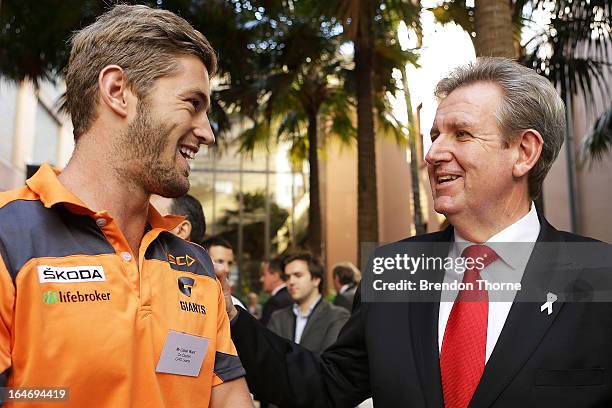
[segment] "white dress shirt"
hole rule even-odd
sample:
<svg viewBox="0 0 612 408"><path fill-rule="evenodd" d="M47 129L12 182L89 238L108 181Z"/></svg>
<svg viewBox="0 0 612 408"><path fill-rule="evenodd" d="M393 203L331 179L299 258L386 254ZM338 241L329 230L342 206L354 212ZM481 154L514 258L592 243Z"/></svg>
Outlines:
<svg viewBox="0 0 612 408"><path fill-rule="evenodd" d="M237 298L232 295L231 297L232 303L235 306L239 306L243 308L244 309L248 310L244 304Z"/></svg>
<svg viewBox="0 0 612 408"><path fill-rule="evenodd" d="M286 287L286 284L282 284L273 289L271 293L270 292L270 297L274 296L275 295L282 289Z"/></svg>
<svg viewBox="0 0 612 408"><path fill-rule="evenodd" d="M319 295L317 299L309 308L307 314L302 314L299 305L296 303L294 303L293 308L293 312L296 317L294 342L299 344L304 330L311 314L314 309L317 305L321 299L321 295Z"/></svg>
<svg viewBox="0 0 612 408"><path fill-rule="evenodd" d="M526 215L489 239L485 244L492 244L491 247L496 251L499 258L481 271L481 279L491 282L520 282L524 273L525 268L540 231L540 225L535 206L532 202L531 209ZM506 291L503 295L489 291L489 309L486 346L486 363L493 351L506 320L512 304L516 291ZM441 352L445 329L458 291L450 291L442 290L438 320L438 338L439 352ZM474 244L462 238L455 230L455 241L449 252L449 257L455 258L460 257L463 249ZM444 283L463 280L463 275L453 270L445 270ZM523 245L495 245L491 243L508 243L515 242L532 243ZM501 301L495 301L495 296L503 296Z"/></svg>

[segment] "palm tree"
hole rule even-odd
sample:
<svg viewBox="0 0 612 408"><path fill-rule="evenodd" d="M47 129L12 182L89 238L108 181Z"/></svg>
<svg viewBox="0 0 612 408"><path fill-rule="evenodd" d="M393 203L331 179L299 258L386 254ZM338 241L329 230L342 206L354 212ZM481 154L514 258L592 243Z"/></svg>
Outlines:
<svg viewBox="0 0 612 408"><path fill-rule="evenodd" d="M594 91L598 89L604 101L611 97L609 77L605 75L611 73L609 54L612 44L609 33L611 25L612 5L606 0L594 0L589 4L567 0L554 1L550 25L543 32L532 39L534 50L523 57L521 62L547 78L560 90L560 95L566 106L567 127L565 149L568 183L571 227L572 231L578 231L578 214L576 194L575 156L571 126L571 115L574 97L581 95L588 113L595 110ZM551 0L535 0L533 7L547 3ZM593 136L590 140L603 140Z"/></svg>
<svg viewBox="0 0 612 408"><path fill-rule="evenodd" d="M301 6L290 10L283 10L273 17L276 26L274 36L268 38L257 69L258 74L240 92L246 95L257 95L258 103L244 107L244 102L236 104L244 111L256 106L251 115L253 126L240 136L241 151L249 152L258 146L266 145L272 129L276 127L276 139L292 142L291 156L298 161L307 156L310 170L309 175L310 197L307 247L319 257L322 253L322 233L319 173L319 128L328 127L328 134L349 144L355 133L350 117L352 110L351 97L344 85L346 76L349 71L346 66L347 62L339 53L340 39L321 17L311 17Z"/></svg>
<svg viewBox="0 0 612 408"><path fill-rule="evenodd" d="M523 8L529 0L500 1L496 0L475 0L474 6L468 6L465 0L449 0L436 7L430 9L439 23L444 24L453 22L469 33L477 56L502 56L513 58L519 56L521 51L520 42L520 36L524 21L522 15Z"/></svg>
<svg viewBox="0 0 612 408"><path fill-rule="evenodd" d="M594 161L603 160L604 155L612 149L612 104L597 120L596 120L583 139L580 151L580 158L579 163L583 164L590 161Z"/></svg>
<svg viewBox="0 0 612 408"><path fill-rule="evenodd" d="M474 43L477 56L493 56L514 57L515 53L512 34L513 30L512 19L512 15L509 1L491 0L475 0L475 29L476 35L474 39Z"/></svg>
<svg viewBox="0 0 612 408"><path fill-rule="evenodd" d="M377 57L387 45L394 45L394 34L400 19L409 27L419 28L419 5L407 0L336 0L319 3L319 8L322 13L334 18L343 25L345 37L353 43L354 54L357 107L358 171L358 242L378 242L378 218L375 143L375 107L383 107L384 101L374 97L376 91L375 84L376 77L381 77L381 73L376 71ZM380 112L377 117L385 117ZM401 68L400 64L395 68ZM385 80L379 82L389 82Z"/></svg>

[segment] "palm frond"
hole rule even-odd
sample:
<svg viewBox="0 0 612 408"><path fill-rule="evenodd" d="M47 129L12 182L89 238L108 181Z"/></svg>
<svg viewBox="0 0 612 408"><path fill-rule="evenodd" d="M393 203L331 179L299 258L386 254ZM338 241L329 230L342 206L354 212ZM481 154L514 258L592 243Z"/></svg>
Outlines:
<svg viewBox="0 0 612 408"><path fill-rule="evenodd" d="M582 165L589 162L591 167L594 162L603 160L604 156L612 150L612 104L594 123L585 136L581 143L579 154L579 163Z"/></svg>

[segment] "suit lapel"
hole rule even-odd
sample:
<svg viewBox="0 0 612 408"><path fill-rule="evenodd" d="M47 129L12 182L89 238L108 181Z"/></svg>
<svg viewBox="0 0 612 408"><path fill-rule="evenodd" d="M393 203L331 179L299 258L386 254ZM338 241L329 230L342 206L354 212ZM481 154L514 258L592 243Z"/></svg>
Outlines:
<svg viewBox="0 0 612 408"><path fill-rule="evenodd" d="M425 302L419 301L409 303L411 334L415 360L417 367L425 400L428 407L443 407L438 344L438 333L439 293L437 300ZM431 244L430 256L443 257L448 256L449 245L439 245L445 242L451 242L454 230L450 227L441 233L439 240ZM444 278L444 270L436 270L432 274L428 281L442 282Z"/></svg>
<svg viewBox="0 0 612 408"><path fill-rule="evenodd" d="M282 310L281 318L280 323L281 323L280 327L280 331L279 336L289 339L294 339L295 331L295 317L291 308L287 308L286 310Z"/></svg>
<svg viewBox="0 0 612 408"><path fill-rule="evenodd" d="M552 315L540 311L540 307L546 300L547 292L561 293L561 288L566 288L569 283L574 280L579 271L571 268L571 263L566 250L563 250L564 243L561 234L541 218L542 229L525 270L521 283L522 287L511 308L494 350L486 366L480 382L468 407L487 407L491 405L517 374L535 350L543 337L553 323L565 303L559 301L554 303ZM558 245L545 244L557 241ZM542 299L536 303L532 299Z"/></svg>
<svg viewBox="0 0 612 408"><path fill-rule="evenodd" d="M311 315L308 319L301 338L300 344L306 347L306 345L310 345L310 340L311 332L315 331L318 326L318 322L325 313L327 309L327 305L322 297L318 303L313 310Z"/></svg>

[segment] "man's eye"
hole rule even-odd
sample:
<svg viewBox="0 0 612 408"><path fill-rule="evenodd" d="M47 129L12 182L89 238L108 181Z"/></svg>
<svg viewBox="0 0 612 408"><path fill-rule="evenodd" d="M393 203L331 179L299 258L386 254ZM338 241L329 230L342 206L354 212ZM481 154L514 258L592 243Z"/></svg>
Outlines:
<svg viewBox="0 0 612 408"><path fill-rule="evenodd" d="M468 132L463 130L459 130L458 132L457 130L457 137L468 137L472 135Z"/></svg>
<svg viewBox="0 0 612 408"><path fill-rule="evenodd" d="M202 104L201 101L200 101L196 99L192 99L188 101L192 104L192 105L195 110L198 111L200 110Z"/></svg>

